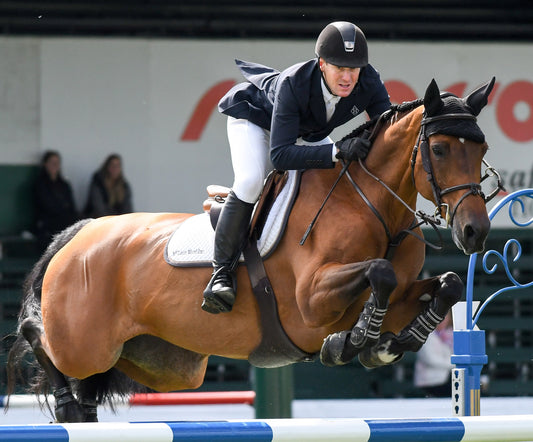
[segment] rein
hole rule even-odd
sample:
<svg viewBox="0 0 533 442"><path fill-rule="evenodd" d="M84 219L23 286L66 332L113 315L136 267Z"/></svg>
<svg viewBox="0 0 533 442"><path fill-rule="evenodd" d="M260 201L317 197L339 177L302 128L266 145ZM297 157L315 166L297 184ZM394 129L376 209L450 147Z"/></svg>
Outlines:
<svg viewBox="0 0 533 442"><path fill-rule="evenodd" d="M442 223L434 216L427 215L424 211L415 211L403 200L384 182L378 177L371 173L366 167L360 158L359 163L364 172L380 184L410 212L413 214L415 219L408 229L401 230L393 239L391 236L389 230L381 216L373 206L363 194L360 189L348 172L348 178L352 185L363 198L374 213L379 215L378 218L385 229L389 242L389 250L393 247L397 247L407 234L410 234L428 246L436 250L442 250L442 236L437 227ZM433 244L413 231L424 224L430 225L438 235L440 245ZM420 218L420 221L415 221Z"/></svg>
<svg viewBox="0 0 533 442"><path fill-rule="evenodd" d="M435 180L429 153L429 144L425 132L427 124L436 121L448 119L461 119L476 120L475 115L451 113L433 117L423 117L419 134L411 156L411 177L415 186L415 177L414 172L417 154L420 149L424 169L427 174L427 179L431 184L436 204L435 214L431 216L421 211L415 211L404 201L384 182L368 170L361 159L358 160L359 164L364 172L385 188L392 196L402 203L405 208L414 215L414 220L408 228L401 231L393 238L384 219L352 177L348 171L351 161L343 162L343 167L312 221L303 236L299 244L303 246L327 201L340 180L345 174L351 184L382 225L384 229L389 242L386 258L390 257L392 251L408 234L413 236L428 246L436 250L442 250L442 236L438 228L442 224L436 216L441 216L442 207L446 207L445 218L447 227L453 224L453 219L460 204L470 195L481 196L486 204L495 197L499 191L504 189L499 173L483 159L483 162L487 168L480 182L490 177L497 177L497 186L487 197L482 191L480 183L467 183L449 187L441 190ZM384 122L389 120L395 112L406 110L413 105L419 105L418 100L392 107L379 117L371 132L365 130L363 136L373 142L373 141ZM424 224L430 225L438 235L440 245L433 244L413 231ZM462 195L450 214L449 205L442 202L442 196L462 189L469 189L469 191Z"/></svg>

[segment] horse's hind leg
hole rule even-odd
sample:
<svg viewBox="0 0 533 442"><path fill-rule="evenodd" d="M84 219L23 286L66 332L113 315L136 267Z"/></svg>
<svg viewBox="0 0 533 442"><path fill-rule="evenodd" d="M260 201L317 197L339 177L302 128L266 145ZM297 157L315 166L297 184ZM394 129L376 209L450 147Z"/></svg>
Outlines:
<svg viewBox="0 0 533 442"><path fill-rule="evenodd" d="M21 325L21 332L24 337L29 343L34 353L37 360L47 376L53 391L56 403L55 410L55 414L57 422L80 422L84 420L84 414L82 409L77 401L74 397L68 381L64 375L55 367L43 348L41 341L41 328L37 321L31 318L27 318Z"/></svg>
<svg viewBox="0 0 533 442"><path fill-rule="evenodd" d="M328 336L325 340L320 353L321 362L327 366L343 365L349 362L360 352L365 348L374 346L379 340L381 327L387 308L390 295L396 286L397 282L393 267L389 261L382 259L377 259L368 262L368 266L363 276L372 290L369 298L366 302L355 326L350 330L338 332Z"/></svg>
<svg viewBox="0 0 533 442"><path fill-rule="evenodd" d="M98 422L97 413L97 400L99 384L99 378L102 374L96 374L80 381L77 390L77 396L84 413L84 422Z"/></svg>
<svg viewBox="0 0 533 442"><path fill-rule="evenodd" d="M359 354L359 360L366 368L373 368L399 361L405 351L418 351L426 341L429 335L444 318L454 304L461 298L464 286L459 277L455 273L449 272L437 277L429 279L436 282L436 289L430 294L432 297L425 309L412 321L396 335L390 332L384 333L381 337L378 344L371 348L367 348ZM423 283L429 280L417 282Z"/></svg>

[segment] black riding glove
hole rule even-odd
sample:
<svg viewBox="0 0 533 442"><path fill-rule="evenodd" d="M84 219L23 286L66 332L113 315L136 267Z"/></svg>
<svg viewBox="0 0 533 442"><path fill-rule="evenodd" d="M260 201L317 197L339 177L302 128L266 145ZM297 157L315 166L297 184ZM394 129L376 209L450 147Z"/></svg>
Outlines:
<svg viewBox="0 0 533 442"><path fill-rule="evenodd" d="M349 138L343 141L339 141L334 144L338 150L336 158L345 160L350 161L360 159L365 159L370 149L371 145L370 140L362 138L357 137L353 138Z"/></svg>

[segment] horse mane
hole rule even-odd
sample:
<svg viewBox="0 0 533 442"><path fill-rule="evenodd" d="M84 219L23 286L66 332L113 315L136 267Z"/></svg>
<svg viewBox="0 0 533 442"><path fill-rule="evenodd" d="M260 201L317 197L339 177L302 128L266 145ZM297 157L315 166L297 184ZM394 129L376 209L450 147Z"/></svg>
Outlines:
<svg viewBox="0 0 533 442"><path fill-rule="evenodd" d="M374 129L377 124L382 124L388 121L390 121L395 114L400 113L410 112L424 103L424 99L420 98L415 100L396 105L392 105L389 109L382 114L375 117L367 121L356 128L351 132L339 140L342 141L349 138L359 137L366 130L369 134L375 132Z"/></svg>

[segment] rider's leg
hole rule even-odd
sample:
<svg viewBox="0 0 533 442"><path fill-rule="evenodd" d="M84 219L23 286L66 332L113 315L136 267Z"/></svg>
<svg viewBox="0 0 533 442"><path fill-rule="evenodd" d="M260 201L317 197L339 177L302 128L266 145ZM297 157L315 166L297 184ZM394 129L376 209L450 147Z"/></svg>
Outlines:
<svg viewBox="0 0 533 442"><path fill-rule="evenodd" d="M214 270L210 283L204 292L204 300L202 304L202 309L211 313L231 311L235 298L234 270L238 263L239 257L247 235L250 218L254 205L240 200L231 190L222 208L222 210L216 227L213 264Z"/></svg>
<svg viewBox="0 0 533 442"><path fill-rule="evenodd" d="M217 313L231 311L235 299L236 291L233 273L238 261L246 236L253 208L262 190L265 178L272 167L269 156L269 133L250 121L228 117L228 139L230 144L232 161L235 177L232 189L222 209L215 233L214 259L213 263L214 273L204 293L204 300L201 308L210 313Z"/></svg>

